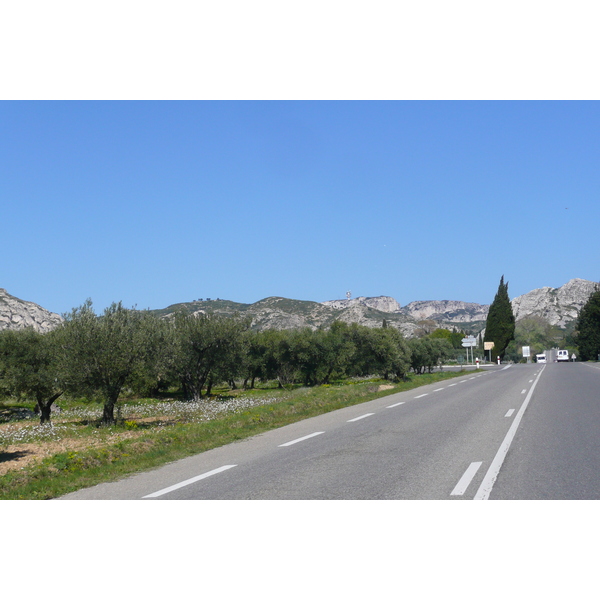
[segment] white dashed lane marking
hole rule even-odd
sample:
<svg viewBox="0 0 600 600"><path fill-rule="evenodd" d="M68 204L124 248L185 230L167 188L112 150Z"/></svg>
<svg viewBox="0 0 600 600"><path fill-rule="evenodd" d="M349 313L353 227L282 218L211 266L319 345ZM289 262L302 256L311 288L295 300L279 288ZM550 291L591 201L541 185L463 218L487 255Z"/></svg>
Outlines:
<svg viewBox="0 0 600 600"><path fill-rule="evenodd" d="M154 498L158 497L185 486L189 485L206 478L237 466L238 465L226 465L192 478L188 479L176 484L145 496L142 498Z"/></svg>
<svg viewBox="0 0 600 600"><path fill-rule="evenodd" d="M280 445L279 447L283 447L290 446L297 443L316 436L325 433L323 432L316 432L302 437Z"/></svg>
<svg viewBox="0 0 600 600"><path fill-rule="evenodd" d="M368 413L349 420L346 422L354 422L362 419L373 415L375 413Z"/></svg>

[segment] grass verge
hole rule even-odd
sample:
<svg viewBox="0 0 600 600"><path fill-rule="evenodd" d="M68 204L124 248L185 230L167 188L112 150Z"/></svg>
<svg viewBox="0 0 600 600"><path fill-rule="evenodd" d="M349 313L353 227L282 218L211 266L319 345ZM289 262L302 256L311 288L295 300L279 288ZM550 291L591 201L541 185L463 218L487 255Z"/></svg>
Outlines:
<svg viewBox="0 0 600 600"><path fill-rule="evenodd" d="M41 463L6 473L0 479L0 499L50 499L90 486L119 479L131 474L155 468L166 463L211 449L304 419L342 408L465 374L465 372L440 372L415 376L390 388L379 392L379 382L365 382L297 389L285 395L285 399L219 416L205 422L180 423L140 430L135 437L91 448L58 453L43 459ZM131 427L131 421L125 421L123 429Z"/></svg>

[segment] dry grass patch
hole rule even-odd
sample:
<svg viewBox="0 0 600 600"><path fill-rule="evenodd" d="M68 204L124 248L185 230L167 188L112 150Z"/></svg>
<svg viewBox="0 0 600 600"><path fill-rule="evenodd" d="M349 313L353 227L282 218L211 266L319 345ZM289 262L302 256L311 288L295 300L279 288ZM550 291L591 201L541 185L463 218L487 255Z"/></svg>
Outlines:
<svg viewBox="0 0 600 600"><path fill-rule="evenodd" d="M43 441L9 445L0 450L0 477L11 471L17 471L29 466L39 464L46 458L65 452L75 452L94 448L98 448L143 435L143 431L124 431L97 438L91 437L67 438L56 441Z"/></svg>

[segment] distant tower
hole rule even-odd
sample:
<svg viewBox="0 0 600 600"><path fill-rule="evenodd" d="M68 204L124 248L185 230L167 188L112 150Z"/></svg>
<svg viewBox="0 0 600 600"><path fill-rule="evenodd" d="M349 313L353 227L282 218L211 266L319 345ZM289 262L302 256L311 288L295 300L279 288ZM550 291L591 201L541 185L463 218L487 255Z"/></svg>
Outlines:
<svg viewBox="0 0 600 600"><path fill-rule="evenodd" d="M351 295L351 291L347 291L346 294L346 298L349 300L350 299L352 294Z"/></svg>

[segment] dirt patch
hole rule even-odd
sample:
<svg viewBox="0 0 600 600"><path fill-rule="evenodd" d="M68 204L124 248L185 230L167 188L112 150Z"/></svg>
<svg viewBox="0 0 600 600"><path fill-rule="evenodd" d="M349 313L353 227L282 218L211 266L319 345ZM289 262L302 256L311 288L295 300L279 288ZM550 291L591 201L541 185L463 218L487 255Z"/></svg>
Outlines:
<svg viewBox="0 0 600 600"><path fill-rule="evenodd" d="M14 470L18 470L42 461L46 457L56 453L80 448L89 444L88 440L77 443L71 440L62 442L46 442L11 445L0 451L0 476Z"/></svg>
<svg viewBox="0 0 600 600"><path fill-rule="evenodd" d="M129 439L141 436L143 432L128 431L115 434L102 439L95 439L88 437L77 439L66 439L58 441L46 441L35 443L23 443L7 446L0 450L0 476L12 471L21 469L39 463L45 458L59 453L83 450L112 444L124 439Z"/></svg>
<svg viewBox="0 0 600 600"><path fill-rule="evenodd" d="M381 384L383 385L379 385L377 391L382 391L392 389L395 387L393 385Z"/></svg>

